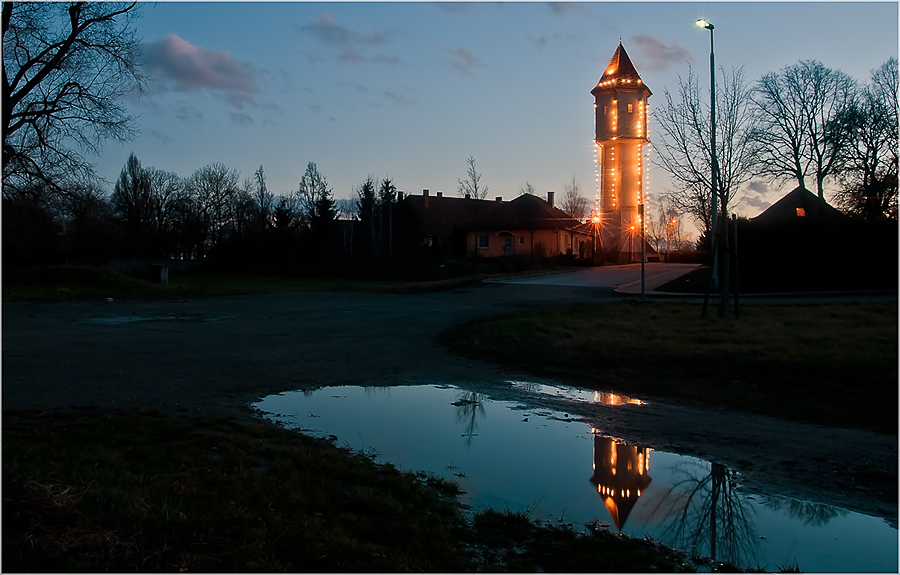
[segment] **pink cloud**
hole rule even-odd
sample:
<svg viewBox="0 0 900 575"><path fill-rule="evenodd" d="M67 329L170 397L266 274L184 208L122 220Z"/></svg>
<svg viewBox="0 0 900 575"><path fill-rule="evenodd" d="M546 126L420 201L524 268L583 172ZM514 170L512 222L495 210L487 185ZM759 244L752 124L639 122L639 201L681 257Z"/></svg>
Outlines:
<svg viewBox="0 0 900 575"><path fill-rule="evenodd" d="M148 72L155 81L154 87L166 91L191 92L205 89L224 92L232 103L239 107L244 103L252 101L252 94L255 89L255 67L251 63L238 61L227 51L221 50L212 51L196 46L174 34L170 34L166 38L152 41L143 45L144 62Z"/></svg>

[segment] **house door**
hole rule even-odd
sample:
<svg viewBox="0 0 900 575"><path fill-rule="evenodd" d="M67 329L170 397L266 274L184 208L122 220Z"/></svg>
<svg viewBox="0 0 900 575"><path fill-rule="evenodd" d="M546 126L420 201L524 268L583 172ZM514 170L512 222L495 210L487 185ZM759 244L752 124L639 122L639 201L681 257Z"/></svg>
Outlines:
<svg viewBox="0 0 900 575"><path fill-rule="evenodd" d="M513 236L509 235L504 236L503 251L504 256L512 255L514 252Z"/></svg>

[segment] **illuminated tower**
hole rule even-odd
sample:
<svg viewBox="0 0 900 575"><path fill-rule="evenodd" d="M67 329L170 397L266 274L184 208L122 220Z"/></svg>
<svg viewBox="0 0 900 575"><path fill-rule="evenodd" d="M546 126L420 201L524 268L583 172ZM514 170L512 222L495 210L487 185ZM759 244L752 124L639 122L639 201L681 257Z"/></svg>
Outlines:
<svg viewBox="0 0 900 575"><path fill-rule="evenodd" d="M652 481L649 475L649 448L641 448L621 443L613 439L594 435L593 466L594 472L589 481L595 486L617 529L621 532L628 517L638 500Z"/></svg>
<svg viewBox="0 0 900 575"><path fill-rule="evenodd" d="M648 129L648 99L653 93L644 84L620 41L619 45L595 88L590 92L595 98L595 140L597 147L600 178L600 205L594 208L599 209L603 247L608 251L620 251L619 261L640 261L640 235L641 223L638 210L644 195L644 146L649 144Z"/></svg>

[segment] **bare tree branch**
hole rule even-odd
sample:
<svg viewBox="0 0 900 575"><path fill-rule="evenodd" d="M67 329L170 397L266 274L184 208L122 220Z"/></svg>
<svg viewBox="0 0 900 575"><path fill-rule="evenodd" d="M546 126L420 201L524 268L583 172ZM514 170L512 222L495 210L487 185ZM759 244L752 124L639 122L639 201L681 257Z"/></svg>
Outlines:
<svg viewBox="0 0 900 575"><path fill-rule="evenodd" d="M59 190L62 182L94 178L92 166L81 153L97 154L105 139L129 140L136 131L135 119L126 110L121 98L130 93L142 91L146 82L137 65L140 43L133 24L138 15L137 3L87 2L4 2L2 9L3 44L3 84L2 88L3 144L2 156L4 192L24 189L39 182Z"/></svg>

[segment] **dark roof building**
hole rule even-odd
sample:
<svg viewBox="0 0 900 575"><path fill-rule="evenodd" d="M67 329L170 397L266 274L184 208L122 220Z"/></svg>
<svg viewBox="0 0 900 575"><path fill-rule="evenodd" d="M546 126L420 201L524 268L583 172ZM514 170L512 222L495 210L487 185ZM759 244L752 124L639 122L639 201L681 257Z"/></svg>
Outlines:
<svg viewBox="0 0 900 575"><path fill-rule="evenodd" d="M498 207L473 220L468 227L474 230L545 230L574 228L579 222L560 209L556 208L546 201L532 194L523 194L508 203L497 203Z"/></svg>
<svg viewBox="0 0 900 575"><path fill-rule="evenodd" d="M426 188L421 196L408 195L403 201L407 202L417 213L421 221L423 234L427 237L434 237L449 238L453 236L454 229L467 227L475 219L499 208L503 203L499 201L479 200L470 198L444 197L442 191L433 196Z"/></svg>
<svg viewBox="0 0 900 575"><path fill-rule="evenodd" d="M847 216L811 192L802 187L798 186L753 219L753 221L763 223L770 223L794 221L841 222L847 220ZM806 218L804 221L799 218Z"/></svg>
<svg viewBox="0 0 900 575"><path fill-rule="evenodd" d="M500 207L503 202L454 197L444 197L442 191L433 196L426 188L421 195L410 195L400 200L398 207L398 218L409 236L407 240L418 246L424 246L434 253L442 253L446 255L465 255L466 231L471 221Z"/></svg>

